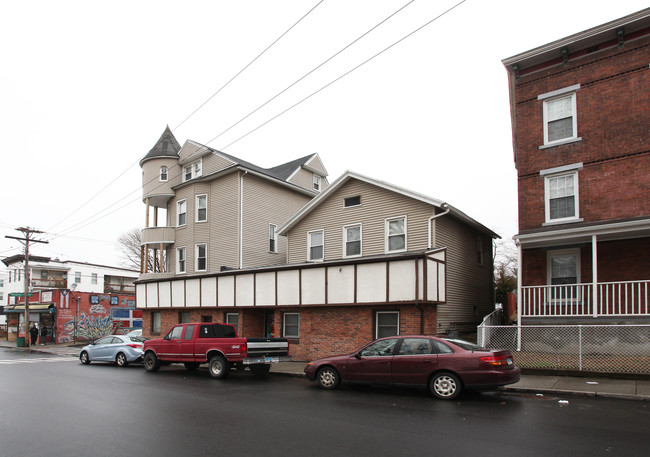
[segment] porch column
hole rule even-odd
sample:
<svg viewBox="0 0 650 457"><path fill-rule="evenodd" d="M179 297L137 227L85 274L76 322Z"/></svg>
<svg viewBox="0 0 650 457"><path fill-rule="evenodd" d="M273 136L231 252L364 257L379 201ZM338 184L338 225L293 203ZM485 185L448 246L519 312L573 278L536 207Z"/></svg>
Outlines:
<svg viewBox="0 0 650 457"><path fill-rule="evenodd" d="M522 275L522 252L523 252L521 244L519 240L516 240L516 244L518 249L517 286L517 351L521 351L521 336L522 314Z"/></svg>
<svg viewBox="0 0 650 457"><path fill-rule="evenodd" d="M592 285L593 291L592 295L593 299L593 316L594 318L598 317L598 312L597 308L598 304L598 272L597 263L598 265L597 256L597 235L592 235Z"/></svg>

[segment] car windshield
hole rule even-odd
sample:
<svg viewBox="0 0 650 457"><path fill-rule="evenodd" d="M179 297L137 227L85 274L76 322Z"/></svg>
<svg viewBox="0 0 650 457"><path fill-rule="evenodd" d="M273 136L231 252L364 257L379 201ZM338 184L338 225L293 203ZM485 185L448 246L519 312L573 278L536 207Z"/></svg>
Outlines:
<svg viewBox="0 0 650 457"><path fill-rule="evenodd" d="M453 338L442 338L443 340L451 343L463 349L471 351L477 350L482 351L488 350L487 349L476 344L464 340Z"/></svg>

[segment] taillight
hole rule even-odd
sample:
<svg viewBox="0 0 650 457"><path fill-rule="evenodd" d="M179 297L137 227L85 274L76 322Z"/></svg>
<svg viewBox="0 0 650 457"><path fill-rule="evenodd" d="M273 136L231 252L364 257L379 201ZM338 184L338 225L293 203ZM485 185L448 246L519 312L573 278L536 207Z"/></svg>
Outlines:
<svg viewBox="0 0 650 457"><path fill-rule="evenodd" d="M128 344L126 345L132 348L140 348L144 347L142 345L134 344Z"/></svg>
<svg viewBox="0 0 650 457"><path fill-rule="evenodd" d="M485 363L494 366L502 366L512 364L512 359L508 356L503 355L499 356L492 356L480 357L480 360Z"/></svg>
<svg viewBox="0 0 650 457"><path fill-rule="evenodd" d="M241 350L242 356L246 357L247 349L247 345L246 343L242 343L241 346Z"/></svg>

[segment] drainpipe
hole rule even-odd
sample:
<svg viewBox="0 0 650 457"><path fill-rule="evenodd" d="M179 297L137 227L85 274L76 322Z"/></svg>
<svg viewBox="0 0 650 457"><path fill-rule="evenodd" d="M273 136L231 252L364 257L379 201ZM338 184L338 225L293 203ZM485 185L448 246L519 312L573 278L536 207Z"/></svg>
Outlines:
<svg viewBox="0 0 650 457"><path fill-rule="evenodd" d="M243 210L244 202L243 194L244 188L244 177L249 171L244 171L240 178L240 213L239 218L240 216L239 225L239 269L243 269L243 220L244 208Z"/></svg>
<svg viewBox="0 0 650 457"><path fill-rule="evenodd" d="M446 203L442 203L440 208L445 208L447 209L443 212L438 214L435 214L429 218L428 223L428 249L432 249L433 248L433 244L432 221L437 218L445 215L449 213L450 212L450 208Z"/></svg>
<svg viewBox="0 0 650 457"><path fill-rule="evenodd" d="M598 304L598 268L597 251L598 253L597 244L597 235L592 235L592 275L593 291L592 295L593 299L593 316L594 318L598 317L598 312L597 308Z"/></svg>

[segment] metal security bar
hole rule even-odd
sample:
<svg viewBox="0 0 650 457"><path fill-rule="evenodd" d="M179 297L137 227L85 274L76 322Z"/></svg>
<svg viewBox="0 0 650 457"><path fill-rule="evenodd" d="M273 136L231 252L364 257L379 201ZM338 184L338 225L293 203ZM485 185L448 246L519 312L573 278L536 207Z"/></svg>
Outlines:
<svg viewBox="0 0 650 457"><path fill-rule="evenodd" d="M585 371L605 373L650 374L650 325L544 325L506 326L480 325L477 334L478 344L485 347L507 349L513 352L516 363L521 367L528 368ZM518 330L521 330L521 350L518 352Z"/></svg>

